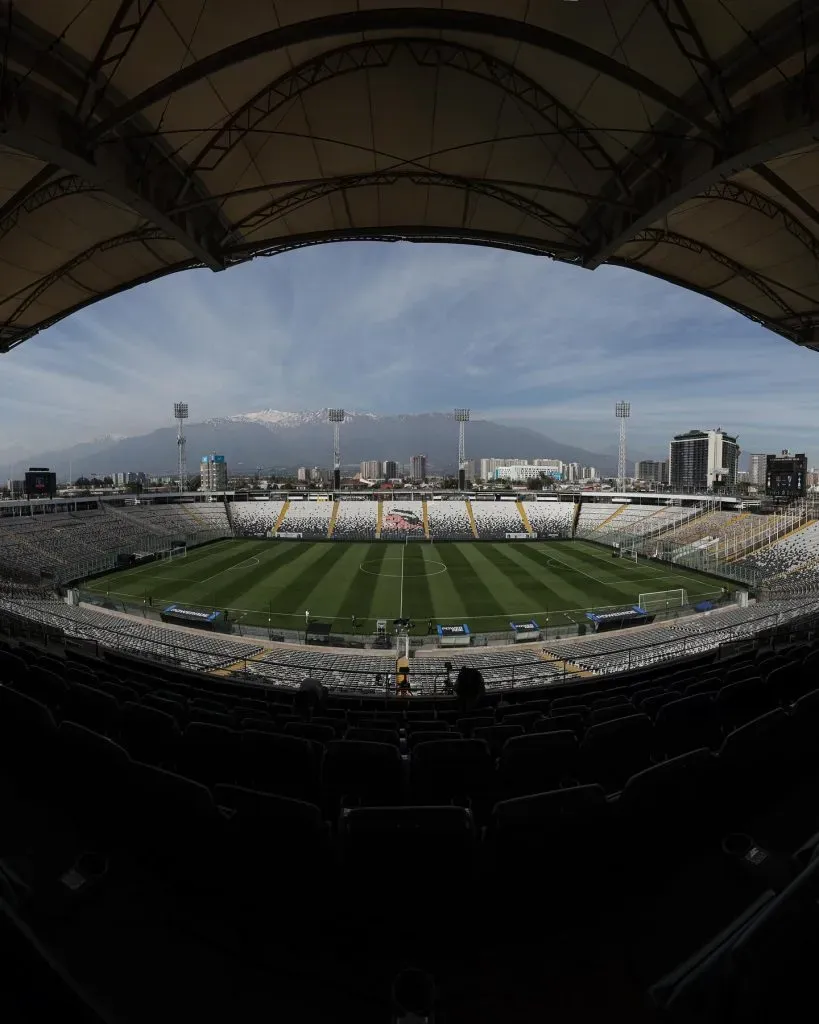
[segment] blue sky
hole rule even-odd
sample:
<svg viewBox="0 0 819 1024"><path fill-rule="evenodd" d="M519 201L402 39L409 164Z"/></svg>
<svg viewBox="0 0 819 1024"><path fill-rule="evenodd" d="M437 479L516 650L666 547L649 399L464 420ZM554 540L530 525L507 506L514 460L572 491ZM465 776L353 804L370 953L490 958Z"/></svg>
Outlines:
<svg viewBox="0 0 819 1024"><path fill-rule="evenodd" d="M476 416L533 427L558 440L602 452L616 447L615 401L631 400L630 449L636 454L662 457L673 432L720 426L739 435L744 452L788 447L819 459L814 437L819 388L819 354L802 351L718 304L634 272L604 267L593 273L527 256L467 246L346 243L311 248L215 274L203 270L174 276L95 305L0 357L0 460L109 433L128 435L170 424L173 400L187 400L193 420L272 407L293 410L336 406L381 412L433 411L468 405Z"/></svg>

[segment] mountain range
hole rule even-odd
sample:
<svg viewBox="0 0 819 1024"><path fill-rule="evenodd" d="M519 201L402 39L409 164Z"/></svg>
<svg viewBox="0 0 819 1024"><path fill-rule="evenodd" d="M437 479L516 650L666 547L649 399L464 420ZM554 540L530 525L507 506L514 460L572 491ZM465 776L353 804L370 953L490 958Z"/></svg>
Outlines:
<svg viewBox="0 0 819 1024"><path fill-rule="evenodd" d="M290 470L299 465L330 467L333 439L326 409L291 413L269 409L216 418L186 425L188 474L196 473L201 456L213 452L225 455L231 473L252 473L259 466L264 472ZM408 463L413 454L426 453L430 472L451 472L456 468L458 430L452 414L434 413L383 415L349 410L341 427L342 464L350 468L367 459L393 459L400 464ZM177 447L175 427L165 427L140 436L126 437L107 436L68 448L27 456L26 464L53 468L60 479L71 477L112 474L118 472L143 471L150 475L173 474L176 470ZM605 476L616 472L616 455L593 452L560 442L528 428L506 426L488 420L474 419L466 425L467 458L553 458L597 467Z"/></svg>

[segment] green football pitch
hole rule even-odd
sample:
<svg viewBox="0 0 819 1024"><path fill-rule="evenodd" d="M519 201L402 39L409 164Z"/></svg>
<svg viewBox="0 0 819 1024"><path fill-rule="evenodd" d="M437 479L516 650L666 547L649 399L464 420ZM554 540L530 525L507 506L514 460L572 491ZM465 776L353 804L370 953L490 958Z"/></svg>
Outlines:
<svg viewBox="0 0 819 1024"><path fill-rule="evenodd" d="M641 593L685 588L690 601L719 595L720 585L715 579L670 566L611 557L610 549L580 541L470 543L302 542L255 540L228 540L191 550L176 559L157 561L90 580L83 587L127 604L150 604L156 609L175 603L197 609L228 611L233 622L276 629L302 629L308 609L311 620L329 624L333 632L353 632L352 617L356 616L358 632L375 632L376 620L404 617L414 620L416 633L427 633L427 623L468 623L473 633L506 630L510 620L525 621L534 618L544 629L583 621L585 611L634 605Z"/></svg>

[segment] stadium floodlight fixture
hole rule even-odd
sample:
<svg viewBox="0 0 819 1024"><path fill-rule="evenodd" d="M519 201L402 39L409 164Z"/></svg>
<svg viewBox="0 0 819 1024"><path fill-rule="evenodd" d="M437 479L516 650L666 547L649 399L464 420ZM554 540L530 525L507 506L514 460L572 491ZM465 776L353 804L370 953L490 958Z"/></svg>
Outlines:
<svg viewBox="0 0 819 1024"><path fill-rule="evenodd" d="M340 424L344 422L345 414L344 409L336 408L332 409L328 409L328 421L334 425L333 479L333 490L340 490L341 472L340 435Z"/></svg>
<svg viewBox="0 0 819 1024"><path fill-rule="evenodd" d="M470 418L470 410L463 408L455 408L454 413L456 422L468 422Z"/></svg>
<svg viewBox="0 0 819 1024"><path fill-rule="evenodd" d="M185 451L186 443L186 439L183 432L183 422L189 418L188 403L176 402L174 405L174 417L177 423L178 476L178 488L180 493L184 492L186 485L186 456Z"/></svg>
<svg viewBox="0 0 819 1024"><path fill-rule="evenodd" d="M621 493L625 490L626 468L626 421L630 416L630 403L625 401L616 402L615 411L615 416L620 422L618 452L618 489Z"/></svg>

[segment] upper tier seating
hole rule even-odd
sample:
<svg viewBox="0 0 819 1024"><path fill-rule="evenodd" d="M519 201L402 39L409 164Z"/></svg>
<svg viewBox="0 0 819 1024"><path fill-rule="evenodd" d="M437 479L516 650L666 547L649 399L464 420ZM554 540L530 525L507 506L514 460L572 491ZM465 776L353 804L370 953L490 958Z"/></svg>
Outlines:
<svg viewBox="0 0 819 1024"><path fill-rule="evenodd" d="M424 501L404 501L399 499L394 501L384 501L382 505L382 514L381 537L388 539L397 537L402 538L406 536L424 536Z"/></svg>
<svg viewBox="0 0 819 1024"><path fill-rule="evenodd" d="M819 578L819 522L815 522L791 535L751 554L742 560L742 565L755 570L766 578L786 577L777 582L813 581Z"/></svg>
<svg viewBox="0 0 819 1024"><path fill-rule="evenodd" d="M662 511L658 506L646 505L626 505L614 518L599 527L596 534L601 535L612 532L623 533L636 536L640 536L658 527L657 519Z"/></svg>
<svg viewBox="0 0 819 1024"><path fill-rule="evenodd" d="M331 500L314 501L302 500L295 500L290 502L284 519L278 530L283 533L301 533L305 539L320 539L327 538L334 505Z"/></svg>
<svg viewBox="0 0 819 1024"><path fill-rule="evenodd" d="M230 528L224 505L220 503L127 506L119 508L104 504L99 508L86 511L0 517L0 564L34 573L51 572L62 578L70 576L72 569L114 553L132 553L202 534L230 535Z"/></svg>
<svg viewBox="0 0 819 1024"><path fill-rule="evenodd" d="M446 499L438 501L428 501L427 505L430 537L440 540L472 540L474 537L466 503L463 499Z"/></svg>
<svg viewBox="0 0 819 1024"><path fill-rule="evenodd" d="M339 502L339 508L334 527L333 538L340 540L375 540L378 516L378 502L370 500L345 500Z"/></svg>
<svg viewBox="0 0 819 1024"><path fill-rule="evenodd" d="M235 535L241 537L264 537L274 530L284 504L284 500L231 502L230 512L234 528Z"/></svg>
<svg viewBox="0 0 819 1024"><path fill-rule="evenodd" d="M551 501L526 501L524 506L530 525L535 533L540 537L558 534L563 537L571 537L576 506L573 502Z"/></svg>
<svg viewBox="0 0 819 1024"><path fill-rule="evenodd" d="M577 527L577 534L581 535L595 531L610 517L619 510L622 505L608 502L591 502L585 501L581 503L580 515Z"/></svg>
<svg viewBox="0 0 819 1024"><path fill-rule="evenodd" d="M507 533L526 533L516 502L510 501L492 501L472 500L471 505L477 533L479 538L504 539Z"/></svg>

